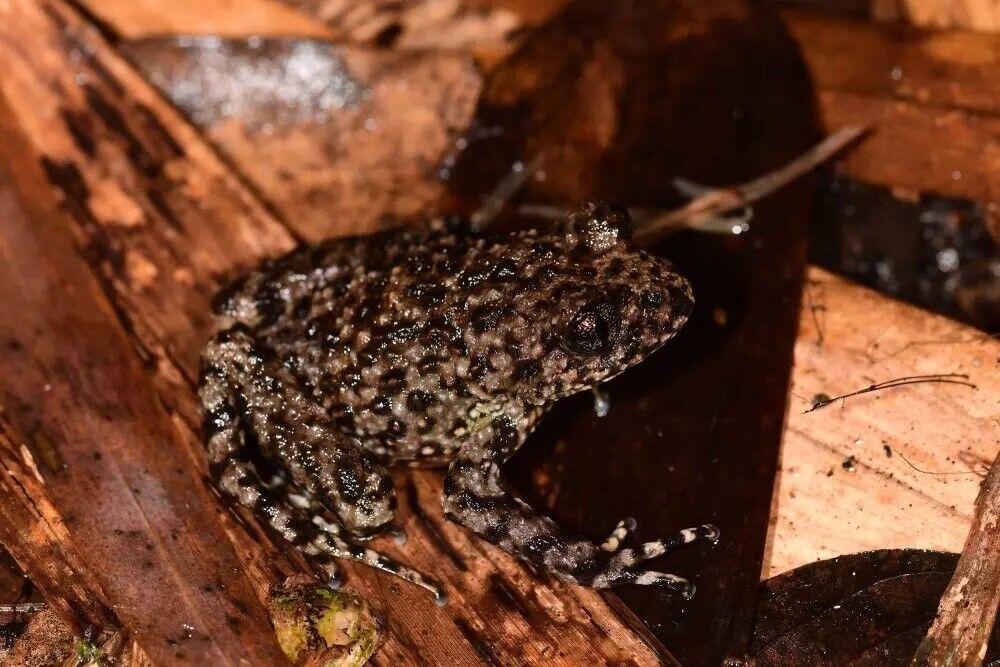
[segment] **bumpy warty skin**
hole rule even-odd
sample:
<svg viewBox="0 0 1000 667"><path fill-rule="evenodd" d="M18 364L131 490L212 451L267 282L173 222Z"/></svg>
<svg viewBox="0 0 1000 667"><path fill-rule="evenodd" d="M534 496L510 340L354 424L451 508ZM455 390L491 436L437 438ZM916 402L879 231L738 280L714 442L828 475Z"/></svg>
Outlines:
<svg viewBox="0 0 1000 667"><path fill-rule="evenodd" d="M469 235L458 220L436 220L425 227L325 242L270 262L224 289L214 301L221 330L204 350L201 389L209 453L223 489L245 504L257 507L293 541L311 540L309 513L329 509L341 520L335 530L364 536L386 524L393 514L392 486L382 466L400 463L423 466L452 464L449 481L453 492L477 465L492 476L528 435L539 417L559 398L593 387L641 361L675 334L694 306L691 288L667 261L629 245L629 217L618 209L589 203L557 227L490 236ZM508 501L497 479L475 491L505 499L491 513ZM487 538L522 557L531 555L494 532ZM267 489L265 469L278 480ZM456 517L465 524L478 523L475 516ZM473 458L460 465L463 449Z"/></svg>

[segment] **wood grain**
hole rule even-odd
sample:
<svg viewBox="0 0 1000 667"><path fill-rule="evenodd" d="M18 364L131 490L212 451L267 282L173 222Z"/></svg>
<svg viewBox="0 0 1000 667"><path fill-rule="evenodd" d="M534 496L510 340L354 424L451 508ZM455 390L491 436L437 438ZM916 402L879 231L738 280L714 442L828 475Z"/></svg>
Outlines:
<svg viewBox="0 0 1000 667"><path fill-rule="evenodd" d="M210 3L199 0L174 0L167 2L156 0L80 0L80 5L90 12L92 16L113 33L127 39L176 34L226 36L259 35L307 37L338 37L337 32L281 0L214 0Z"/></svg>
<svg viewBox="0 0 1000 667"><path fill-rule="evenodd" d="M876 20L900 22L931 28L968 28L983 31L995 32L1000 31L1000 9L994 0L871 0L871 16Z"/></svg>
<svg viewBox="0 0 1000 667"><path fill-rule="evenodd" d="M781 473L775 491L769 554L762 574L767 578L815 560L871 549L912 547L960 552L971 521L974 502L986 468L1000 450L1000 342L981 332L895 301L813 268L800 322L788 418L783 441ZM808 413L816 395L836 396L888 379L926 373L967 373L979 389L943 384L914 385L851 398Z"/></svg>
<svg viewBox="0 0 1000 667"><path fill-rule="evenodd" d="M890 26L875 26L866 22L812 17L795 11L784 15L818 87L818 102L822 121L829 128L858 123L871 125L871 135L850 153L841 166L852 176L865 181L913 192L926 192L972 199L990 207L995 217L1000 195L995 175L1000 167L1000 119L997 115L1000 96L1000 36L958 31L929 32Z"/></svg>
<svg viewBox="0 0 1000 667"><path fill-rule="evenodd" d="M30 575L68 563L73 565L38 581L72 608L71 595L92 611L73 625L96 624L98 629L121 622L130 628L148 655L161 664L233 664L280 660L280 654L269 639L267 625L252 610L256 601L244 578L235 575L236 557L214 518L215 504L196 471L168 453L177 442L174 426L147 383L141 360L130 351L130 343L100 285L74 247L61 218L47 210L6 210L0 274L0 300L19 317L7 317L0 323L2 395L7 414L3 425L5 502L11 503L19 537L4 542ZM23 164L12 179L20 199L35 201L48 189L38 162ZM93 611L98 600L106 601L106 608ZM79 554L80 564L68 556L71 549ZM82 595L73 591L83 583L87 587Z"/></svg>
<svg viewBox="0 0 1000 667"><path fill-rule="evenodd" d="M164 452L197 472L205 469L194 432L197 419L191 383L200 345L209 332L208 301L222 275L289 248L293 237L228 170L203 140L102 39L61 2L12 1L0 26L0 88L10 101L14 117L28 138L30 153L19 158L49 165L49 179L60 194L77 246L90 250L88 271L102 286L119 322L128 322L129 343L104 350L108 355L135 347L151 376L160 402L175 415L173 444ZM625 625L597 593L551 581L541 582L511 557L481 543L440 517L440 475L428 472L410 476L412 486L401 486L404 503L413 498L421 510L400 509L409 540L400 558L445 582L453 603L439 610L425 593L362 567L348 567L350 585L389 615L389 636L377 659L380 664L418 664L428 660L446 664L600 663L630 660L637 664L657 664L657 653ZM254 528L249 536L231 525L227 530L259 595L277 578L269 564L276 552ZM131 631L146 623L163 632L155 615L123 619ZM110 561L89 562L110 576L117 564ZM41 499L26 496L27 510ZM55 371L52 384L67 379Z"/></svg>

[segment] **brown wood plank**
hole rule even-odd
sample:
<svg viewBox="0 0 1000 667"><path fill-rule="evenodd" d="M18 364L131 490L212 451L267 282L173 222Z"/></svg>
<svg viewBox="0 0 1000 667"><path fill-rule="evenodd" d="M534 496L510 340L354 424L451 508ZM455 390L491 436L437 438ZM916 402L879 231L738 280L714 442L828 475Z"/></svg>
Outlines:
<svg viewBox="0 0 1000 667"><path fill-rule="evenodd" d="M932 107L954 108L990 114L1000 113L1000 36L961 30L924 30L903 26L882 25L864 21L838 19L819 16L805 12L787 11L781 14L790 32L797 42L816 85L820 90L876 96Z"/></svg>
<svg viewBox="0 0 1000 667"><path fill-rule="evenodd" d="M817 99L822 120L831 129L846 124L867 124L873 127L869 137L852 150L840 166L855 178L905 191L934 193L971 199L987 207L996 228L1000 231L1000 185L1000 35L958 30L935 31L810 15L804 12L787 11L782 14L817 84Z"/></svg>
<svg viewBox="0 0 1000 667"><path fill-rule="evenodd" d="M994 215L1000 197L1000 117L982 116L959 110L932 109L888 99L827 90L820 92L818 98L822 120L827 127L837 127L847 124L866 124L872 127L870 135L844 158L840 167L852 176L861 180L911 192L925 192L965 198L985 203Z"/></svg>
<svg viewBox="0 0 1000 667"><path fill-rule="evenodd" d="M1000 31L1000 9L993 0L870 0L872 17L877 20L902 22L932 28L969 28L982 31Z"/></svg>
<svg viewBox="0 0 1000 667"><path fill-rule="evenodd" d="M79 0L81 6L86 8L93 16L116 34L127 39L155 36L184 34L191 35L238 36L255 35L310 37L336 37L337 33L322 23L280 0L173 0L166 2L159 0Z"/></svg>
<svg viewBox="0 0 1000 667"><path fill-rule="evenodd" d="M201 475L203 456L193 435L197 419L191 383L200 345L209 333L208 301L223 273L246 267L258 257L285 251L293 238L230 173L202 139L92 30L61 2L12 1L0 29L0 83L36 157L50 166L50 181L60 193L78 246L91 249L89 271L105 285L107 297L131 328L131 344L139 346L162 402L176 414L173 456ZM445 582L452 604L438 609L424 592L363 567L348 567L349 584L389 615L388 640L377 658L381 664L475 664L490 660L500 663L589 664L629 659L638 664L657 664L657 653L623 624L596 592L549 581L539 582L524 566L443 520L440 513L440 476L426 471L411 477L412 487L401 483L401 518L410 538L402 550L391 544L379 546ZM227 531L250 564L270 553L264 535ZM258 593L276 580L273 569L248 569ZM91 563L111 578L119 562ZM413 513L404 506L413 497L423 511Z"/></svg>
<svg viewBox="0 0 1000 667"><path fill-rule="evenodd" d="M447 185L434 174L471 123L483 81L470 55L448 52L413 53L339 45L320 41L259 38L252 40L147 39L122 45L122 51L136 67L188 116L269 202L298 237L313 242L350 231L361 234L381 230L387 222L426 216L436 205ZM276 82L270 90L261 90L260 81ZM319 93L316 81L325 82Z"/></svg>
<svg viewBox="0 0 1000 667"><path fill-rule="evenodd" d="M0 389L7 415L2 422L5 499L16 535L4 540L22 565L53 597L57 610L74 613L76 624L128 625L148 655L160 664L228 664L273 662L282 659L259 612L251 611L258 602L243 577L236 574L237 561L220 527L214 518L215 504L195 469L181 467L185 459L168 453L178 440L171 418L159 403L128 338L98 282L74 246L61 216L32 203L52 198L40 165L23 152L8 153L14 139L6 121L3 181L12 182L20 200L29 202L27 211L6 201L0 259L0 301L11 315L0 320ZM108 606L97 609L98 599Z"/></svg>

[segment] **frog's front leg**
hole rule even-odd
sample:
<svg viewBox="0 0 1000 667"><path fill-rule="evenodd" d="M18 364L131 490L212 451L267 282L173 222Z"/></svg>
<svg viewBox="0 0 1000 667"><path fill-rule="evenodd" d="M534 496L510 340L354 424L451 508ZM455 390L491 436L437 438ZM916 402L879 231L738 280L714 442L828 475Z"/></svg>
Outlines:
<svg viewBox="0 0 1000 667"><path fill-rule="evenodd" d="M601 546L561 528L551 519L536 512L526 503L508 493L501 485L500 469L531 431L537 418L531 415L516 419L505 415L494 418L488 426L472 432L450 467L446 478L443 503L447 516L504 550L549 571L565 580L597 588L607 588L626 584L653 585L675 591L688 598L694 594L694 585L682 577L635 567L643 562L698 539L718 540L718 529L710 525L703 525L681 531L672 538L645 543L634 547L624 547L624 539L634 526L634 521L624 519Z"/></svg>
<svg viewBox="0 0 1000 667"><path fill-rule="evenodd" d="M200 394L210 463L220 489L261 516L288 540L317 561L334 577L336 571L330 557L355 559L421 585L441 597L438 588L414 572L357 543L355 539L372 534L391 520L396 502L389 473L363 449L360 442L335 430L324 408L303 393L296 378L245 325L237 325L216 335L204 349ZM257 470L260 462L286 469L291 476L291 483L277 475L275 484L265 484ZM334 523L321 516L324 507L334 513Z"/></svg>

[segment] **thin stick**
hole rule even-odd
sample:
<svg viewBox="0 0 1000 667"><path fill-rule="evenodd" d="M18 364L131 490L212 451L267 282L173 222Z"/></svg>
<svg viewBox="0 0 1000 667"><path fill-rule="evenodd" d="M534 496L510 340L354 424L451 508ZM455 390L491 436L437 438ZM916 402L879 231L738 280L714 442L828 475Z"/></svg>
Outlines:
<svg viewBox="0 0 1000 667"><path fill-rule="evenodd" d="M525 184L537 171L543 160L543 155L538 155L528 164L518 162L513 165L510 171L497 185L482 203L479 209L472 214L469 221L473 231L480 231L486 228L497 216L508 202Z"/></svg>
<svg viewBox="0 0 1000 667"><path fill-rule="evenodd" d="M983 483L977 499L974 519L954 574L940 601L936 618L913 658L911 665L922 667L926 665L981 665L984 661L987 645L1000 604L1000 530L1000 455L998 455Z"/></svg>
<svg viewBox="0 0 1000 667"><path fill-rule="evenodd" d="M960 476L969 475L975 475L982 476L974 470L960 471L931 471L922 469L913 464L902 452L894 448L890 448L886 445L889 451L894 453L910 467L915 471L922 474L936 476L941 476L956 475Z"/></svg>
<svg viewBox="0 0 1000 667"><path fill-rule="evenodd" d="M776 170L743 184L708 191L690 201L683 207L654 216L636 231L634 239L638 245L649 245L684 227L697 228L699 224L733 211L743 209L778 190L826 161L862 135L868 129L863 126L847 126L837 130L807 152Z"/></svg>
<svg viewBox="0 0 1000 667"><path fill-rule="evenodd" d="M909 376L873 384L861 389L834 397L815 401L811 408L803 412L809 413L839 401L852 397L891 388L914 384L931 383L938 383L955 384L977 389L977 385L967 381L969 377L967 374L935 374L931 375L921 375Z"/></svg>
<svg viewBox="0 0 1000 667"><path fill-rule="evenodd" d="M658 211L646 209L629 209L637 228L633 239L639 245L650 245L670 234L685 228L717 233L721 230L734 233L745 231L745 223L750 217L749 210L742 220L734 220L732 225L718 225L721 216L734 210L749 209L749 205L771 194L823 163L863 134L868 129L863 126L847 126L839 129L805 153L776 170L743 184L715 189L710 187L680 208L669 211ZM520 215L550 220L564 219L571 212L563 207L544 204L523 204L516 209Z"/></svg>

